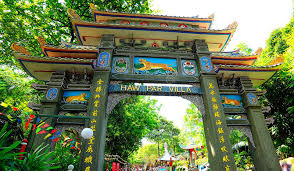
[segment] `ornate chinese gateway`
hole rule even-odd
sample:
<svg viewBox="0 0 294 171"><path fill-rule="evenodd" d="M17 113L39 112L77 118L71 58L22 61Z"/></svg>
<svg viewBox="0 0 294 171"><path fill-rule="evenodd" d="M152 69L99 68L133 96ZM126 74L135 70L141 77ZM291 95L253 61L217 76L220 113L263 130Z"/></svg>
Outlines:
<svg viewBox="0 0 294 171"><path fill-rule="evenodd" d="M254 87L262 84L272 77L279 67L278 62L271 66L259 67L252 66L260 54L260 48L254 55L248 56L241 55L238 51L230 52L222 52L230 41L237 26L236 22L221 30L211 30L213 15L207 18L195 18L121 13L97 11L94 5L91 6L94 22L83 21L73 9L67 9L69 14L79 45L64 42L58 47L49 45L40 36L38 40L45 56L33 56L26 49L15 43L11 47L15 51L15 55L25 71L34 78L45 81L46 85L33 85L37 90L44 91L45 95L41 105L31 104L32 109L39 111L39 117L45 118L58 128L62 130L73 128L79 132L86 127L90 127L94 132L94 136L89 140L83 140L81 148L81 162L79 170L102 170L104 159L104 148L108 114L119 101L131 95L173 95L182 97L191 101L199 108L203 116L210 166L212 171L223 171L236 170L229 137L230 130L239 129L248 137L256 171L275 171L280 170L279 164L271 138L267 130L267 126L258 101L258 96L263 94ZM176 84L176 86L166 86L159 84L153 86L135 83L160 83ZM34 136L31 145L39 143L43 136ZM225 119L229 115L239 115L243 119ZM66 116L67 112L75 113L77 116ZM125 82L133 84L123 84Z"/></svg>

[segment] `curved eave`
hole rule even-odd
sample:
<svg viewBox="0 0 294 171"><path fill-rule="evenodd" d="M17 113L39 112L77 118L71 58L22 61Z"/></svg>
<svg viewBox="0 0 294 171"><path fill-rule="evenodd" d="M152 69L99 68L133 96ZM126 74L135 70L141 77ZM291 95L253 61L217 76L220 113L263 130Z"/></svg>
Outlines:
<svg viewBox="0 0 294 171"><path fill-rule="evenodd" d="M23 54L19 53L15 53L15 56L22 66L25 71L31 76L39 80L45 81L49 81L51 76L53 72L62 70L63 71L67 71L72 72L73 67L75 70L75 72L79 72L83 73L86 69L88 72L93 70L93 64L92 60L88 59L80 59L68 58L46 57L42 57L30 56Z"/></svg>
<svg viewBox="0 0 294 171"><path fill-rule="evenodd" d="M93 59L97 58L98 52L98 50L93 47L93 51L92 49L80 49L66 48L56 47L48 45L44 45L40 44L42 51L46 56L52 57L56 57L73 58L78 58L89 59Z"/></svg>
<svg viewBox="0 0 294 171"><path fill-rule="evenodd" d="M95 22L104 22L108 20L123 19L146 21L161 22L165 22L183 24L197 25L202 29L210 29L213 21L213 18L195 18L183 17L179 17L163 16L159 15L139 14L134 14L122 13L108 12L92 10L93 17Z"/></svg>
<svg viewBox="0 0 294 171"><path fill-rule="evenodd" d="M75 19L72 19L72 23L77 37L80 44L85 45L98 45L101 37L104 34L114 34L116 38L129 38L145 40L176 41L176 40L183 41L192 41L196 39L204 39L207 43L210 51L217 51L221 52L227 45L230 41L236 28L231 29L221 30L211 30L191 29L169 28L158 27L146 26L122 25L112 24L108 24L92 23L79 20Z"/></svg>
<svg viewBox="0 0 294 171"><path fill-rule="evenodd" d="M216 68L217 77L223 77L226 79L232 78L232 76L234 73L235 77L248 76L251 80L254 86L259 86L261 85L270 79L279 69L280 65L275 65L277 66L262 67L234 66L216 66L217 70Z"/></svg>
<svg viewBox="0 0 294 171"><path fill-rule="evenodd" d="M211 57L213 64L217 64L234 65L244 65L249 66L253 65L256 60L259 57L256 55L254 56L245 56L235 57L219 56L213 56Z"/></svg>

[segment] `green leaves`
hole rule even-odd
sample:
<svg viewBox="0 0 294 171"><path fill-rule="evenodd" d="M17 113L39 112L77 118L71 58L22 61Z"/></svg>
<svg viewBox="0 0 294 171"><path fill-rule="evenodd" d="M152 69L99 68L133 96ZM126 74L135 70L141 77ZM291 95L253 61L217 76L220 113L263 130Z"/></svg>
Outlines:
<svg viewBox="0 0 294 171"><path fill-rule="evenodd" d="M156 106L154 101L149 99L142 96L133 96L119 102L115 107L109 116L108 121L106 140L106 153L111 154L117 154L123 158L123 159L127 159L130 154L138 149L141 144L141 139L149 132L155 128L157 121L159 108Z"/></svg>
<svg viewBox="0 0 294 171"><path fill-rule="evenodd" d="M98 9L103 11L108 10L114 10L119 12L140 13L151 13L150 5L148 0L121 0L117 1L91 0L84 0L80 1L72 0L66 0L62 1L52 0L24 1L18 1L4 0L0 2L0 34L1 38L0 43L0 63L16 65L20 67L14 58L10 46L15 42L19 42L30 51L34 55L42 55L41 50L35 37L42 36L48 44L59 45L62 39L72 42L77 43L71 23L67 13L67 9L70 8L74 9L80 15L83 20L93 20L89 5L93 3L97 5Z"/></svg>
<svg viewBox="0 0 294 171"><path fill-rule="evenodd" d="M263 106L267 106L270 110L264 113L266 118L273 120L269 127L274 144L277 149L278 154L283 158L294 154L294 118L294 79L293 75L294 69L294 18L292 18L290 22L284 27L273 31L267 41L267 45L265 49L262 53L256 64L259 65L266 65L270 63L274 58L281 55L285 58L284 64L282 65L282 69L277 72L274 76L261 87L266 91L265 95L265 99L261 100Z"/></svg>
<svg viewBox="0 0 294 171"><path fill-rule="evenodd" d="M23 154L25 153L16 153L16 149L19 145L21 142L19 141L15 142L12 144L8 146L7 141L8 143L8 138L12 131L12 130L7 131L8 123L6 123L1 130L0 133L0 170L16 170L15 162L13 162L19 160L17 159L18 155Z"/></svg>
<svg viewBox="0 0 294 171"><path fill-rule="evenodd" d="M25 171L34 170L39 170L41 171L51 169L55 169L62 168L59 166L52 166L57 162L57 158L52 159L54 155L55 152L53 151L50 152L49 150L49 146L48 144L46 145L41 144L32 151L33 152L27 153L27 156L23 159L25 160L20 161L20 169Z"/></svg>

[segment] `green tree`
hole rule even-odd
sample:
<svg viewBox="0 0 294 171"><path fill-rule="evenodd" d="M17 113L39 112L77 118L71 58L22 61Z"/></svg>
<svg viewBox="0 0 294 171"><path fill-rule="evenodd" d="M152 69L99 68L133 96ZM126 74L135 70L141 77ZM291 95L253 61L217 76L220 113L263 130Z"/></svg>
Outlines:
<svg viewBox="0 0 294 171"><path fill-rule="evenodd" d="M239 43L236 47L235 50L240 49L240 53L244 55L251 55L253 51L251 48L249 48L247 44L243 42Z"/></svg>
<svg viewBox="0 0 294 171"><path fill-rule="evenodd" d="M58 46L62 39L72 42L76 42L76 40L69 16L67 14L67 9L70 8L76 10L77 14L79 14L83 20L92 20L92 15L89 8L90 3L96 4L98 10L114 10L119 12L140 13L151 13L150 4L148 0L125 0L115 1L93 0L84 0L80 1L74 0L32 0L28 1L16 0L4 0L0 2L0 49L1 63L12 64L17 65L12 53L10 46L15 42L19 42L24 45L34 55L41 55L41 50L38 45L36 37L40 36L44 37L46 42Z"/></svg>
<svg viewBox="0 0 294 171"><path fill-rule="evenodd" d="M191 103L186 111L186 113L184 117L184 128L183 135L187 137L188 137L188 142L186 137L186 142L183 142L183 145L189 145L193 143L200 146L205 146L206 142L204 128L202 117L202 115L195 105Z"/></svg>
<svg viewBox="0 0 294 171"><path fill-rule="evenodd" d="M182 151L179 145L179 139L178 137L180 133L180 129L176 128L173 123L172 121L169 121L165 118L161 116L160 115L158 122L158 123L154 130L151 131L146 137L155 142L156 142L157 146L157 154L159 158L164 150L159 146L162 145L166 142L167 143L169 148L175 153L179 152L183 152Z"/></svg>
<svg viewBox="0 0 294 171"><path fill-rule="evenodd" d="M132 154L130 158L130 162L134 164L137 163L145 163L143 164L150 163L154 163L156 161L157 157L157 145L155 144L149 144L139 148L137 151Z"/></svg>
<svg viewBox="0 0 294 171"><path fill-rule="evenodd" d="M293 120L294 112L294 79L293 75L294 48L294 18L292 18L290 22L284 27L273 31L267 41L267 45L261 56L257 62L256 65L266 65L271 63L271 61L280 56L283 56L284 60L282 67L274 76L274 77L261 86L261 88L266 90L265 97L261 101L264 106L269 106L269 111L265 113L265 117L273 119L273 123L269 124L269 129L271 133L274 143L275 147L278 149L278 153L283 157L293 156L294 152L294 118Z"/></svg>
<svg viewBox="0 0 294 171"><path fill-rule="evenodd" d="M156 127L158 115L159 107L156 106L156 101L142 96L133 96L123 100L117 104L111 113L108 120L107 132L106 139L106 153L120 155L123 159L127 159L130 154L138 149L144 136L148 134L152 130Z"/></svg>

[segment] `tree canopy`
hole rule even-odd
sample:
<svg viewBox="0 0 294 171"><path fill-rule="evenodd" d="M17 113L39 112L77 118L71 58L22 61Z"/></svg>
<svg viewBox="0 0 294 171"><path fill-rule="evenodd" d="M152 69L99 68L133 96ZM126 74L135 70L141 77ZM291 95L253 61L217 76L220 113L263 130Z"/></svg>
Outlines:
<svg viewBox="0 0 294 171"><path fill-rule="evenodd" d="M110 154L119 154L122 158L127 159L131 153L137 150L141 144L143 137L157 126L158 122L158 117L159 107L155 105L157 101L141 96L133 96L123 100L117 104L111 113L108 119L107 133L106 138L106 152Z"/></svg>
<svg viewBox="0 0 294 171"><path fill-rule="evenodd" d="M97 5L97 9L102 11L109 10L114 10L119 12L140 13L151 13L150 4L148 0L122 0L118 1L102 0L84 0L80 1L72 0L51 0L53 1L45 0L32 0L28 1L12 0L4 0L0 2L0 63L18 65L14 58L10 46L15 42L20 42L29 51L34 55L41 55L41 50L36 39L38 36L42 36L48 44L59 45L62 39L72 42L76 42L76 40L72 26L67 11L68 8L74 9L84 20L92 20L92 15L90 11L90 3Z"/></svg>
<svg viewBox="0 0 294 171"><path fill-rule="evenodd" d="M294 84L294 76L293 78L294 70L294 16L289 23L284 27L273 31L267 41L267 45L256 64L257 65L262 65L275 64L270 62L278 58L284 58L284 62L281 67L281 69L274 75L275 76L259 88L266 90L265 97L261 102L265 106L269 106L269 110L265 112L265 117L270 119L274 121L269 124L269 129L273 138L275 147L278 149L278 152L282 157L293 156L294 152Z"/></svg>

